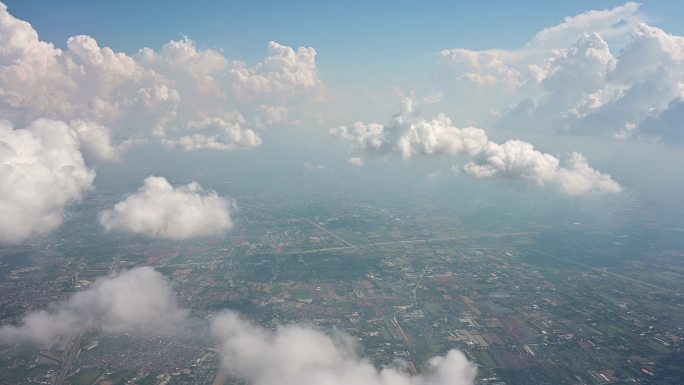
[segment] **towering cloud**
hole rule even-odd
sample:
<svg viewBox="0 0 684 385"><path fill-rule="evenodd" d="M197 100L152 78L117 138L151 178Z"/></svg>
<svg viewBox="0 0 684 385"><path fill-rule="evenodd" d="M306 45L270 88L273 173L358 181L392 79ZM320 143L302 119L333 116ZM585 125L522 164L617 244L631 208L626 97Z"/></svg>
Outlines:
<svg viewBox="0 0 684 385"><path fill-rule="evenodd" d="M398 153L405 159L418 155L446 154L451 155L467 155L470 160L464 167L464 171L473 176L480 178L500 176L529 180L539 185L554 184L564 193L574 195L593 192L602 193L617 193L622 188L608 175L591 168L582 154L574 153L565 165L561 166L558 157L536 150L532 144L517 140L510 140L502 144L490 141L483 129L471 127L459 128L453 126L451 120L446 116L441 114L431 119L426 119L420 116L420 106L416 106L416 101L405 97L401 113L395 115L389 124L384 126L376 123L369 124L358 122L352 128L342 127L331 129L330 133L334 136L351 141L357 149Z"/></svg>
<svg viewBox="0 0 684 385"><path fill-rule="evenodd" d="M54 229L62 223L65 206L80 200L83 194L91 188L96 173L87 168L81 155L77 134L64 123L46 120L39 120L22 129L15 129L6 121L0 121L0 242L21 242L34 235L44 234Z"/></svg>
<svg viewBox="0 0 684 385"><path fill-rule="evenodd" d="M257 130L274 123L281 123L308 110L298 107L322 89L315 62L316 51L312 48L293 48L274 42L268 43L268 57L253 66L226 57L221 52L210 49L201 50L188 38L170 42L157 51L145 47L132 56L99 45L92 37L81 35L68 38L65 50L56 48L50 43L41 41L31 25L12 16L0 2L0 112L14 122L27 122L39 118L48 118L72 122L84 145L101 157L112 159L130 142L150 137L187 150L200 149L225 150L258 146L261 142Z"/></svg>
<svg viewBox="0 0 684 385"><path fill-rule="evenodd" d="M204 190L199 184L194 182L184 186L174 187L163 177L150 176L145 179L142 187L135 193L130 195L124 200L118 203L111 209L102 211L99 216L100 222L106 231L121 231L153 237L179 240L198 237L220 235L232 227L230 212L233 203L230 199L219 196L216 192Z"/></svg>
<svg viewBox="0 0 684 385"><path fill-rule="evenodd" d="M67 336L83 328L95 328L107 332L121 332L137 334L165 335L177 332L188 326L187 311L178 308L174 294L167 279L151 267L138 267L122 273L101 278L97 280L88 288L75 294L66 301L53 305L50 309L32 312L25 316L18 326L5 325L0 328L0 341L6 342L26 341L45 346L53 342L58 338Z"/></svg>
<svg viewBox="0 0 684 385"><path fill-rule="evenodd" d="M668 140L681 140L683 128L665 124L662 129L652 123L659 121L671 121L670 117L677 114L676 108L684 98L684 37L671 35L660 29L646 24L639 13L639 4L629 3L612 9L589 12L565 19L562 23L539 32L524 46L517 50L496 50L474 51L460 48L443 50L438 55L443 68L441 79L452 85L444 91L460 96L466 91L471 95L483 95L475 102L496 110L500 125L505 128L518 126L563 132L574 132L622 138L646 136L653 136Z"/></svg>
<svg viewBox="0 0 684 385"><path fill-rule="evenodd" d="M360 357L351 338L344 335L329 335L313 329L300 326L281 326L275 331L266 330L240 318L237 314L228 312L218 316L212 320L211 327L212 334L218 342L223 366L253 385L316 385L320 384L339 385L355 384L376 385L464 385L473 383L476 373L476 366L469 362L461 352L453 350L444 356L432 358L428 363L426 373L419 376L411 376L407 372L395 367L388 367L378 370L370 362Z"/></svg>

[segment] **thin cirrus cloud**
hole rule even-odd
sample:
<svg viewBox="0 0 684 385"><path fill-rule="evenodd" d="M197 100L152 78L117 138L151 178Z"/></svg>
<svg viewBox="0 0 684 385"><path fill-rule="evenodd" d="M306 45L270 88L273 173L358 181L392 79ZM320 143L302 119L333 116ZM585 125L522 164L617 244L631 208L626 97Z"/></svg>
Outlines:
<svg viewBox="0 0 684 385"><path fill-rule="evenodd" d="M502 144L490 140L483 129L472 127L456 128L444 113L428 120L420 115L421 103L407 96L403 101L401 112L395 115L389 124L355 122L354 127L341 126L330 130L331 135L352 142L357 149L370 151L400 154L402 158L407 159L417 155L466 155L470 161L462 168L467 173L478 178L505 177L530 181L538 185L554 185L562 192L569 195L578 195L590 193L616 193L621 191L621 186L607 174L600 172L589 166L584 156L574 152L564 164L553 155L539 151L532 144L518 140L510 140Z"/></svg>
<svg viewBox="0 0 684 385"><path fill-rule="evenodd" d="M106 231L124 232L158 238L177 240L220 235L232 228L231 213L234 204L231 199L220 196L215 192L203 189L199 184L195 182L177 187L172 185L163 177L149 176L144 181L143 186L110 209L104 210L99 214L100 223Z"/></svg>
<svg viewBox="0 0 684 385"><path fill-rule="evenodd" d="M80 145L75 132L62 122L43 120L36 121L24 128L13 128L9 122L0 120L0 243L19 243L33 236L46 234L59 226L63 221L65 208L69 205L80 201L84 193L92 189L95 172L86 166L80 151Z"/></svg>
<svg viewBox="0 0 684 385"><path fill-rule="evenodd" d="M304 105L303 101L315 99L323 85L317 74L315 49L302 47L295 49L272 41L268 45L268 56L261 62L251 66L211 49L200 49L188 38L169 42L158 51L146 47L131 56L107 47L100 47L94 38L83 35L69 37L64 50L55 48L52 43L41 41L31 25L12 16L0 2L0 93L0 113L15 122L27 122L40 118L62 120L74 126L85 148L102 158L115 159L130 144L151 138L170 146L189 150L202 149L225 150L254 147L261 144L259 130L270 125L294 121L307 108L291 107Z"/></svg>
<svg viewBox="0 0 684 385"><path fill-rule="evenodd" d="M0 343L27 342L42 346L49 346L61 338L67 337L85 328L93 328L108 333L128 333L148 335L175 335L191 326L186 310L179 308L170 282L160 273L150 267L138 267L121 273L99 278L87 288L74 294L65 301L54 304L46 310L33 311L24 316L17 325L5 325L0 328Z"/></svg>
<svg viewBox="0 0 684 385"><path fill-rule="evenodd" d="M681 142L683 127L664 124L654 126L653 122L672 122L682 116L679 106L684 99L684 88L680 85L684 75L684 37L671 35L659 28L648 25L639 12L640 4L631 2L615 8L599 11L591 11L566 19L558 25L540 31L526 44L518 50L490 50L476 51L460 48L442 50L438 55L442 70L439 79L451 85L444 90L448 94L461 95L465 92L483 96L475 101L496 111L494 115L498 125L504 128L516 127L626 138L653 137L672 142Z"/></svg>

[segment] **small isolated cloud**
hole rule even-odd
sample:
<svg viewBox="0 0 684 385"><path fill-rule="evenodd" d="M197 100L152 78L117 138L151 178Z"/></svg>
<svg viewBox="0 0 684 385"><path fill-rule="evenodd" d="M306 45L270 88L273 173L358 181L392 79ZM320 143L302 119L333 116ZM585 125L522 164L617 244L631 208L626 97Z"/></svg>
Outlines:
<svg viewBox="0 0 684 385"><path fill-rule="evenodd" d="M609 176L596 170L589 166L584 156L576 152L566 161L564 166L560 166L560 160L553 155L536 150L530 143L517 140L510 140L501 145L490 141L486 147L476 154L471 161L464 166L464 172L478 178L486 178L500 176L524 179L531 181L539 185L554 184L564 193L571 195L579 195L589 193L617 193L621 191L621 186Z"/></svg>
<svg viewBox="0 0 684 385"><path fill-rule="evenodd" d="M194 182L184 186L174 187L163 177L150 176L145 179L142 187L136 192L117 204L111 209L102 211L99 216L100 223L106 231L119 231L145 235L151 237L177 240L209 236L221 235L232 228L232 222L230 217L233 201L227 198L220 196L215 192L204 190L199 184Z"/></svg>
<svg viewBox="0 0 684 385"><path fill-rule="evenodd" d="M293 325L280 327L275 331L264 329L242 319L236 313L228 312L215 317L211 323L211 331L218 344L223 366L252 385L317 385L321 384L336 385L361 384L368 385L463 385L473 384L477 369L475 365L467 360L463 353L453 349L444 356L435 357L429 360L424 374L412 376L404 369L396 366L377 369L366 359L359 356L356 345L350 336L339 334L330 336L322 332L308 327Z"/></svg>
<svg viewBox="0 0 684 385"><path fill-rule="evenodd" d="M536 150L532 144L518 140L510 140L502 144L491 141L483 129L473 127L457 128L446 115L440 114L430 120L420 116L420 109L412 100L404 100L402 111L394 116L389 124L385 125L370 123L357 122L352 129L341 127L330 130L332 135L352 142L357 149L398 153L405 159L418 155L466 155L470 160L463 168L465 172L475 177L484 178L501 176L531 181L538 185L554 184L563 192L572 196L587 193L616 193L621 191L620 185L608 175L591 168L582 154L574 153L563 166L560 159L553 155Z"/></svg>
<svg viewBox="0 0 684 385"><path fill-rule="evenodd" d="M362 158L360 157L352 157L347 160L347 161L349 164L355 167L360 167L364 166L364 162Z"/></svg>
<svg viewBox="0 0 684 385"><path fill-rule="evenodd" d="M315 164L309 161L305 161L302 166L304 169L309 170L316 170L323 171L330 170L330 168L325 165L321 164Z"/></svg>
<svg viewBox="0 0 684 385"><path fill-rule="evenodd" d="M15 129L6 121L0 121L0 242L14 243L21 242L34 235L44 234L58 227L63 221L65 206L80 201L84 193L92 188L95 173L86 167L81 153L77 135L66 123L47 120L37 120L24 129Z"/></svg>
<svg viewBox="0 0 684 385"><path fill-rule="evenodd" d="M44 346L48 346L60 338L66 337L84 328L96 328L105 332L157 335L168 335L184 329L188 324L187 311L178 308L170 282L160 273L150 267L139 267L121 273L100 278L86 289L75 294L65 301L54 305L48 310L29 312L17 326L7 325L0 327L0 342L8 343L17 342L28 342Z"/></svg>

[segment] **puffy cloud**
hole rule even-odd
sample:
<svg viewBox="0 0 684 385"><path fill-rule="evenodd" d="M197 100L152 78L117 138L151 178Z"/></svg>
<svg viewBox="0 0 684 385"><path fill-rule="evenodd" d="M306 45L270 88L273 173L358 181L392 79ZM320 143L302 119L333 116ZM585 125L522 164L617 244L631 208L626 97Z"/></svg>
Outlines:
<svg viewBox="0 0 684 385"><path fill-rule="evenodd" d="M230 213L233 203L230 199L219 196L216 192L204 190L200 185L194 182L184 186L174 187L163 177L150 176L145 179L142 187L136 192L117 204L113 208L100 212L99 221L106 231L121 231L145 235L150 237L172 239L176 240L200 237L221 235L232 227Z"/></svg>
<svg viewBox="0 0 684 385"><path fill-rule="evenodd" d="M347 160L347 161L349 164L355 167L360 167L364 166L364 162L362 158L360 157L352 157Z"/></svg>
<svg viewBox="0 0 684 385"><path fill-rule="evenodd" d="M79 138L103 158L112 159L131 141L146 137L153 137L168 145L191 149L227 150L257 146L261 143L256 129L304 114L308 110L305 104L322 89L315 62L316 52L313 48L293 48L274 42L268 43L268 55L263 61L252 66L228 58L221 52L210 49L200 49L188 38L169 42L158 51L146 48L131 56L99 45L92 37L82 35L68 38L65 50L56 48L50 43L41 41L31 25L12 16L5 5L0 4L0 112L13 121L26 122L42 117L66 121L77 121ZM239 124L226 116L241 116Z"/></svg>
<svg viewBox="0 0 684 385"><path fill-rule="evenodd" d="M524 178L531 180L541 185L555 177L560 162L555 156L535 150L532 144L517 140L510 140L501 145L494 142L489 142L476 155L473 160L464 167L465 172L477 177L491 177L499 175Z"/></svg>
<svg viewBox="0 0 684 385"><path fill-rule="evenodd" d="M386 142L386 134L385 129L382 125L374 123L366 124L362 122L356 122L351 129L345 126L334 128L330 130L330 134L343 139L352 140L357 148L362 149L368 149L379 150Z"/></svg>
<svg viewBox="0 0 684 385"><path fill-rule="evenodd" d="M205 133L188 135L175 139L168 139L164 138L162 142L173 147L180 147L188 151L197 149L230 150L238 148L247 148L259 146L261 143L261 139L257 133L251 129L242 128L246 122L243 116L237 110L230 113L225 113L221 116L206 118L196 121L191 121L187 123L187 127Z"/></svg>
<svg viewBox="0 0 684 385"><path fill-rule="evenodd" d="M555 110L565 111L573 107L584 97L600 88L607 73L615 67L615 60L605 40L598 33L582 34L575 43L567 49L561 51L549 67L541 84L550 94L546 104L556 104Z"/></svg>
<svg viewBox="0 0 684 385"><path fill-rule="evenodd" d="M262 105L258 107L258 116L254 119L256 119L256 125L259 126L265 125L270 126L274 124L285 122L288 120L289 111L286 107L282 106L274 106Z"/></svg>
<svg viewBox="0 0 684 385"><path fill-rule="evenodd" d="M549 94L541 103L533 115L548 119L571 130L586 132L599 132L618 133L628 125L634 125L634 133L638 132L642 123L666 111L672 102L682 98L683 93L681 84L684 77L684 38L670 35L659 29L642 23L634 28L627 43L614 58L608 50L607 44L595 37L595 41L603 46L599 49L579 50L580 55L566 54L551 65L551 72L544 81L544 85ZM571 67L563 72L574 75L554 80L554 74L567 65ZM564 52L574 52L584 42L581 37L577 44ZM556 103L562 99L566 103Z"/></svg>
<svg viewBox="0 0 684 385"><path fill-rule="evenodd" d="M427 154L427 155L443 153L453 155L464 153L471 154L478 152L487 141L486 133L480 129L471 127L461 128L452 127L451 120L446 116L441 114L434 118L429 120L423 119L418 119L413 122L406 125L398 137L397 146L402 157L406 159L414 155L421 154Z"/></svg>
<svg viewBox="0 0 684 385"><path fill-rule="evenodd" d="M0 121L0 242L21 242L34 235L45 234L62 224L65 206L80 200L85 192L92 188L95 173L86 167L80 151L76 132L64 123L47 120L37 120L24 129L15 129L6 121Z"/></svg>
<svg viewBox="0 0 684 385"><path fill-rule="evenodd" d="M402 102L401 112L395 115L389 125L383 125L376 123L370 123L356 122L351 129L345 126L334 128L329 131L332 136L352 141L355 147L362 150L391 151L400 153L402 157L406 159L419 154L433 154L444 153L454 155L462 153L475 153L488 141L484 130L470 127L460 128L453 127L450 119L443 113L432 119L425 119L419 116L425 101L417 102L413 97L403 97ZM429 99L426 103L432 103Z"/></svg>
<svg viewBox="0 0 684 385"><path fill-rule="evenodd" d="M142 138L135 138L133 137L120 141L115 145L112 138L112 133L109 128L90 121L76 120L72 120L69 124L71 128L75 131L84 150L91 155L98 158L108 160L118 160L125 151L129 148L144 143L146 140Z"/></svg>
<svg viewBox="0 0 684 385"><path fill-rule="evenodd" d="M589 193L617 193L621 191L621 186L609 176L596 170L589 166L584 156L578 153L573 153L564 166L560 167L560 160L552 155L538 151L529 143L517 140L511 140L500 145L490 141L472 160L464 166L464 171L473 176L480 178L502 176L529 180L539 185L554 184L563 192L569 195L579 195Z"/></svg>
<svg viewBox="0 0 684 385"><path fill-rule="evenodd" d="M416 104L412 99L406 98L402 105L402 112L394 116L388 125L357 122L351 130L345 127L330 129L331 135L350 141L358 149L383 152L392 152L400 154L405 160L417 155L467 155L470 160L463 168L466 173L479 178L500 176L528 180L540 185L553 184L566 194L573 195L588 193L616 193L621 191L620 185L608 175L591 168L581 154L573 153L564 166L556 156L536 150L532 144L518 140L510 140L502 144L491 141L483 129L473 127L457 128L446 115L440 114L430 120L420 116L420 103Z"/></svg>
<svg viewBox="0 0 684 385"><path fill-rule="evenodd" d="M616 132L628 124L636 124L637 130L647 135L659 136L667 139L678 136L669 131L672 127L664 126L660 129L648 124L661 115L668 116L676 114L677 102L684 97L684 37L671 35L658 28L640 24L633 31L627 45L620 50L614 69L606 74L601 92L612 96L578 123L579 128L586 131L597 125L605 127L610 132ZM667 112L672 107L674 112Z"/></svg>
<svg viewBox="0 0 684 385"><path fill-rule="evenodd" d="M673 137L670 125L661 132L652 124L661 114L666 117L677 113L664 113L684 97L684 37L671 35L660 29L646 24L639 12L639 4L631 2L624 5L602 11L591 11L565 19L562 23L539 32L526 44L518 50L494 50L472 51L460 48L443 50L438 56L444 70L439 79L451 85L449 92L462 96L465 92L490 108L481 110L494 115L501 127L523 127L568 132L579 132L624 138L655 136L668 140ZM484 90L494 85L499 92L472 92L472 86Z"/></svg>
<svg viewBox="0 0 684 385"><path fill-rule="evenodd" d="M68 336L84 328L96 328L105 332L162 335L166 335L178 332L188 326L187 311L178 308L170 283L163 275L150 267L139 267L118 274L99 278L86 289L76 293L67 300L53 305L50 309L31 312L22 319L18 326L5 325L0 328L0 341L7 342L26 341L45 346L55 342L58 338Z"/></svg>
<svg viewBox="0 0 684 385"><path fill-rule="evenodd" d="M281 326L275 332L254 325L235 314L228 312L215 317L211 324L212 334L218 341L223 366L253 385L268 385L276 383L285 385L342 384L386 385L464 385L473 383L476 373L476 366L468 361L461 352L453 350L443 356L435 357L428 361L426 373L419 376L411 376L406 371L396 367L388 367L378 370L368 361L358 355L355 345L349 336L339 335L330 336L314 329L295 325Z"/></svg>
<svg viewBox="0 0 684 385"><path fill-rule="evenodd" d="M296 51L290 47L271 41L268 45L268 56L266 60L254 67L250 68L241 63L229 71L237 80L233 87L240 92L249 94L260 93L270 93L282 91L291 92L297 87L308 88L319 87L322 83L318 77L315 63L316 51L312 48L299 47Z"/></svg>
<svg viewBox="0 0 684 385"><path fill-rule="evenodd" d="M502 52L496 51L476 51L460 48L442 50L439 54L441 64L447 69L457 82L466 82L471 83L477 86L502 86L509 89L515 89L521 84L520 71L514 67L507 64Z"/></svg>
<svg viewBox="0 0 684 385"><path fill-rule="evenodd" d="M668 107L658 115L651 116L643 121L638 128L646 134L666 139L666 140L684 144L684 99L675 99L669 103ZM634 135L629 131L630 126L628 124L626 127L628 135Z"/></svg>
<svg viewBox="0 0 684 385"><path fill-rule="evenodd" d="M453 80L462 81L481 86L505 86L509 91L529 82L535 83L543 79L546 68L562 50L575 43L579 36L595 34L607 39L620 37L638 25L644 19L638 14L639 4L631 2L622 6L600 11L591 11L572 17L568 17L561 23L538 32L525 46L515 50L485 50L477 51L461 48L445 49L438 53L439 62L447 69L440 80Z"/></svg>
<svg viewBox="0 0 684 385"><path fill-rule="evenodd" d="M569 159L565 162L565 166L558 170L555 182L559 184L561 189L567 193L572 195L583 194L588 192L611 193L616 193L621 191L621 186L608 175L600 172L589 166L584 156L580 153L574 152Z"/></svg>

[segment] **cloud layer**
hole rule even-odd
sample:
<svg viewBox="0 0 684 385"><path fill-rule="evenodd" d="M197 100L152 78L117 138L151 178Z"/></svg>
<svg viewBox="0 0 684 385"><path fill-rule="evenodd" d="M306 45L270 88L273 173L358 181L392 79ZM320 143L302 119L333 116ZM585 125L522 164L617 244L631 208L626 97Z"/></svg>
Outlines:
<svg viewBox="0 0 684 385"><path fill-rule="evenodd" d="M145 179L142 187L112 208L101 212L99 218L101 225L108 231L121 231L153 237L178 240L199 237L219 235L232 228L230 213L233 203L230 199L219 196L216 192L204 190L199 184L194 182L187 185L174 187L163 177L150 176Z"/></svg>
<svg viewBox="0 0 684 385"><path fill-rule="evenodd" d="M411 376L405 371L395 367L388 367L378 370L368 361L360 357L352 339L345 335L329 335L313 329L297 325L281 326L275 332L254 325L242 319L236 313L228 312L214 318L211 323L211 331L218 344L223 366L253 385L269 385L277 383L284 385L317 385L321 384L338 385L357 384L372 385L464 385L473 383L476 373L476 366L469 362L461 352L453 350L443 356L435 357L428 361L427 372L419 376Z"/></svg>
<svg viewBox="0 0 684 385"><path fill-rule="evenodd" d="M364 150L399 153L405 160L416 155L465 155L470 159L463 170L474 177L483 178L500 176L527 180L539 185L554 184L564 193L574 195L589 193L616 193L621 191L621 186L609 176L591 168L582 154L574 153L561 167L561 161L553 155L536 150L532 144L517 140L510 140L502 144L490 141L483 129L471 127L459 128L453 126L451 120L443 113L429 120L420 116L420 103L410 98L405 98L402 105L402 111L394 117L388 125L358 122L351 128L343 126L331 129L330 133L334 136L351 141L356 148Z"/></svg>
<svg viewBox="0 0 684 385"><path fill-rule="evenodd" d="M95 173L87 168L81 155L77 134L64 123L47 120L37 120L25 128L15 129L6 121L0 121L0 242L18 243L32 236L46 233L58 227L63 221L65 207L70 204L79 201L84 193L92 188Z"/></svg>
<svg viewBox="0 0 684 385"><path fill-rule="evenodd" d="M25 316L18 326L5 325L0 328L0 341L7 343L23 341L45 346L49 345L61 337L66 337L84 328L96 328L106 332L154 335L166 335L180 331L188 326L187 311L178 308L170 283L163 275L150 267L138 267L116 275L112 275L98 279L86 289L75 294L64 302L55 304L48 310L34 311Z"/></svg>
<svg viewBox="0 0 684 385"><path fill-rule="evenodd" d="M274 42L268 43L268 56L261 62L249 67L243 62L229 59L220 52L212 49L200 49L188 38L167 43L158 51L146 48L131 56L99 45L92 37L81 35L68 38L64 51L39 39L38 34L29 23L15 18L9 14L5 5L0 4L0 113L16 122L28 122L38 118L49 118L73 123L83 144L103 158L113 158L132 141L138 141L142 138L155 138L164 144L189 150L198 149L226 150L258 146L262 142L257 131L266 126L284 122L303 111L291 106L308 99L322 88L315 62L316 50L302 47L296 49Z"/></svg>

